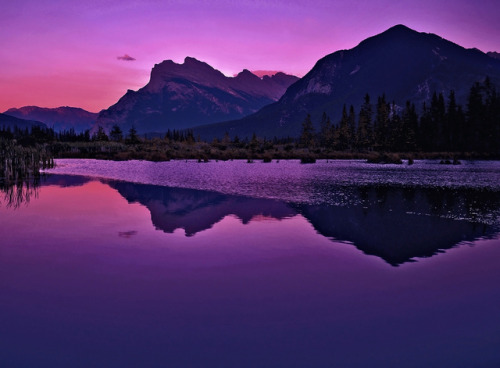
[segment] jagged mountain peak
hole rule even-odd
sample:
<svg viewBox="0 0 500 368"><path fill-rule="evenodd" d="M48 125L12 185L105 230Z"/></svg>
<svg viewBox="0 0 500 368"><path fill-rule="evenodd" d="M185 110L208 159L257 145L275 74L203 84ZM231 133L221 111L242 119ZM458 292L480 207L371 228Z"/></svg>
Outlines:
<svg viewBox="0 0 500 368"><path fill-rule="evenodd" d="M398 24L389 28L378 35L378 36L387 35L404 35L419 34L421 33L403 24Z"/></svg>
<svg viewBox="0 0 500 368"><path fill-rule="evenodd" d="M451 88L458 83L455 77L446 76L450 73L456 73L458 68L469 68L477 70L479 64L489 69L488 60L485 54L476 49L466 49L435 34L418 32L403 25L396 25L381 33L366 39L353 49L337 51L320 59L309 73L292 87L282 98L290 102L309 94L336 95L353 88L353 82L365 87L365 93L376 90L378 86L385 86L381 93L395 89L392 98L399 100L402 96L421 102L430 98L433 91L441 92L459 88ZM344 103L358 105L362 94L357 91L357 98L347 98ZM413 91L404 91L411 83Z"/></svg>
<svg viewBox="0 0 500 368"><path fill-rule="evenodd" d="M126 130L133 126L141 133L150 132L165 132L169 129L185 129L200 124L232 119L245 116L254 112L260 108L279 99L289 85L299 78L283 74L275 78L263 80L245 68L235 77L227 77L223 73L204 62L191 57L186 57L181 65L171 60L166 60L154 66L151 72L151 78L147 85L137 91L129 91L114 105L100 113L95 126L101 126L109 130L111 126L117 124Z"/></svg>
<svg viewBox="0 0 500 368"><path fill-rule="evenodd" d="M249 69L244 69L244 70L237 74L234 78L236 79L248 81L259 81L262 79L260 78L248 70Z"/></svg>
<svg viewBox="0 0 500 368"><path fill-rule="evenodd" d="M165 84L174 79L185 79L199 84L221 87L226 77L219 71L215 69L206 63L191 57L186 57L183 64L178 64L171 60L166 60L154 66L151 72L150 83L145 87L151 92L159 92L165 85Z"/></svg>
<svg viewBox="0 0 500 368"><path fill-rule="evenodd" d="M247 69L243 69L239 74L238 72L238 76L241 75L252 76L256 76L256 75L252 73L252 72Z"/></svg>
<svg viewBox="0 0 500 368"><path fill-rule="evenodd" d="M207 63L200 61L194 57L186 56L184 60L184 64L202 65L208 65Z"/></svg>

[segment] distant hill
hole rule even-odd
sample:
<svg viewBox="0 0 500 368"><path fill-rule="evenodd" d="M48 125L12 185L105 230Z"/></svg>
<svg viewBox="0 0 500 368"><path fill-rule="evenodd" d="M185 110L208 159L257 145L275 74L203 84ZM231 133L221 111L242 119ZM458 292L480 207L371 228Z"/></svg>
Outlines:
<svg viewBox="0 0 500 368"><path fill-rule="evenodd" d="M108 130L115 124L121 127L125 131L134 126L139 133L152 132L165 132L169 129L185 129L198 125L240 118L255 112L264 106L278 100L289 86L299 78L279 72L271 77L267 76L260 78L245 69L235 77L227 77L209 65L193 58L187 57L182 65L168 60L154 66L149 83L144 87L136 91L129 90L117 103L107 109L100 112L96 124Z"/></svg>
<svg viewBox="0 0 500 368"><path fill-rule="evenodd" d="M27 106L19 108L11 108L4 113L22 119L36 120L45 123L48 127L52 127L56 131L68 130L72 128L78 133L91 129L97 118L98 114L90 112L80 108L70 107L46 108L34 106Z"/></svg>
<svg viewBox="0 0 500 368"><path fill-rule="evenodd" d="M388 101L393 101L401 107L410 99L419 108L424 101L429 102L434 92L442 92L447 96L450 90L455 90L457 101L463 104L473 83L485 80L487 75L495 85L500 86L500 61L476 49L466 49L434 34L420 33L402 25L397 25L380 34L365 40L353 49L338 51L319 60L310 72L289 87L279 101L263 108L256 113L239 120L195 128L195 133L207 138L216 136L220 137L227 131L231 136L248 137L255 133L260 136L273 137L298 136L302 122L309 112L314 123L318 124L324 111L330 116L335 124L339 121L343 104L353 105L357 112L367 92L374 103L379 95L385 94Z"/></svg>
<svg viewBox="0 0 500 368"><path fill-rule="evenodd" d="M0 113L0 129L5 128L9 128L14 129L12 128L17 127L21 129L30 128L34 126L36 126L46 128L47 126L43 123L39 121L29 120L17 118L6 114Z"/></svg>

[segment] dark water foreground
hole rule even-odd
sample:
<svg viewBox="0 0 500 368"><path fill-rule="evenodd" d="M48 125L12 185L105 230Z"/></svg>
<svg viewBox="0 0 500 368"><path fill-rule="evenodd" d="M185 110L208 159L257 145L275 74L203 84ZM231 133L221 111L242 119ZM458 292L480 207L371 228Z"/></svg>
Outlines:
<svg viewBox="0 0 500 368"><path fill-rule="evenodd" d="M309 171L275 180L270 167L254 165L252 177L261 177L261 188L234 188L233 191L254 191L264 195L240 195L221 185L220 191L170 187L151 183L169 175L155 165L156 175L142 167L143 183L68 175L49 175L36 188L37 195L13 208L0 199L0 367L483 367L500 366L500 266L500 191L489 181L496 172L495 166L464 168L448 174L448 178L476 175L475 186L458 179L456 185L443 186L430 183L412 186L391 182L391 167L370 168L370 176L360 168L339 169L333 174L321 166L303 168L297 164L296 169ZM274 197L275 185L295 183L284 196L295 196L293 201ZM361 184L356 186L339 179L340 173L354 175ZM425 177L428 168L423 166L406 175ZM228 163L234 173L229 181L250 174L237 171ZM310 189L298 196L298 187ZM214 171L208 165L199 170Z"/></svg>

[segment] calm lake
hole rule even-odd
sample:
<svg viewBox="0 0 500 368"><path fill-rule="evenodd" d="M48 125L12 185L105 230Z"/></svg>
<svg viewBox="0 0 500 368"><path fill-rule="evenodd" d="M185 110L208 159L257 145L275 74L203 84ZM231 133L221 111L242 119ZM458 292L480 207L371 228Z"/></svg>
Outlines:
<svg viewBox="0 0 500 368"><path fill-rule="evenodd" d="M235 161L202 163L179 161L156 163L140 161L57 160L57 166L30 188L3 188L0 192L0 367L439 367L500 367L500 162L473 161L454 166L441 165L436 161L416 161L414 165L373 165L358 161L325 161L303 166L298 161L258 162Z"/></svg>

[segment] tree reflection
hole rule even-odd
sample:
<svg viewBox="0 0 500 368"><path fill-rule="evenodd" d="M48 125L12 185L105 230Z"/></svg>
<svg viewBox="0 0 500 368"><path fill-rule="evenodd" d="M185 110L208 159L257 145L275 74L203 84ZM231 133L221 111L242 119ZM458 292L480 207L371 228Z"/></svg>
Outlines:
<svg viewBox="0 0 500 368"><path fill-rule="evenodd" d="M54 160L51 154L44 145L38 145L34 147L26 147L19 144L13 139L8 139L0 138L0 190L3 195L0 204L3 203L8 207L18 208L22 203L29 203L32 197L37 195L37 188L40 182L40 170L54 167Z"/></svg>
<svg viewBox="0 0 500 368"><path fill-rule="evenodd" d="M19 208L23 204L28 204L32 198L38 198L38 189L40 185L40 176L32 178L22 180L18 180L14 182L10 181L0 180L0 205L4 205L9 208Z"/></svg>

